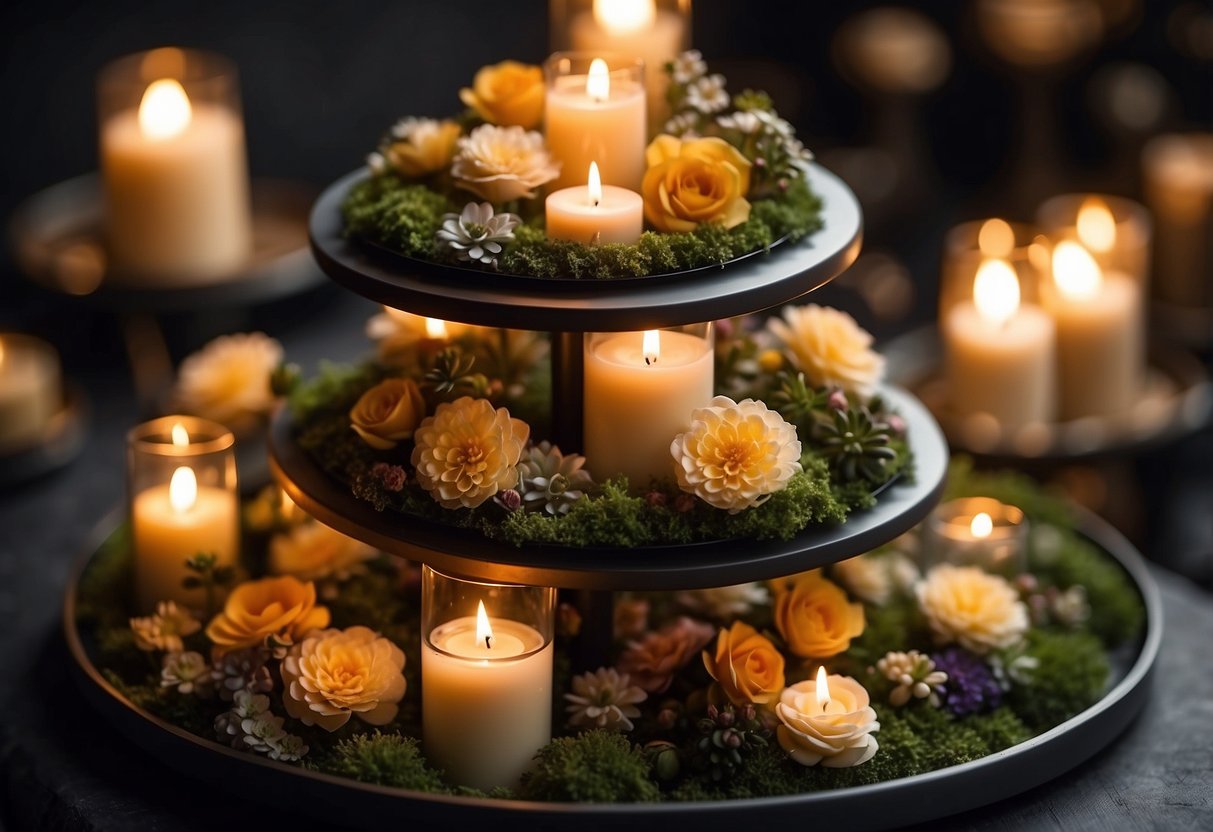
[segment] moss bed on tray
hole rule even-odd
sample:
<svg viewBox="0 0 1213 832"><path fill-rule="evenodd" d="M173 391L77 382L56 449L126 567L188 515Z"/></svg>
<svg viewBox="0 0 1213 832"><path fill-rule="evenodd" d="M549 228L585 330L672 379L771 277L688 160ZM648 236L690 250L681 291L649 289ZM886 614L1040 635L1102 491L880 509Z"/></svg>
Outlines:
<svg viewBox="0 0 1213 832"><path fill-rule="evenodd" d="M792 579L723 589L672 593L618 594L613 666L586 675L575 688L566 645L580 624L576 609L561 604L558 615L552 742L538 751L531 771L516 788L494 790L493 797L548 801L671 801L731 799L802 793L887 781L979 759L1048 730L1099 701L1111 682L1109 652L1136 644L1143 624L1143 603L1122 568L1075 532L1067 506L1017 477L976 475L960 464L952 471L951 494L992 496L1021 505L1031 522L1026 572L1007 583L1029 616L1000 646L973 642L977 634L940 630L939 615L918 587L937 579L937 572L919 573L923 544L915 532L856 560ZM289 716L279 659L301 649L280 635L264 645L219 656L210 633L220 604L190 614L194 627L181 627L183 610L161 610L162 616L132 619L132 558L126 529L120 529L99 549L80 580L76 622L90 658L117 690L135 705L201 737L307 769L371 783L437 794L477 795L428 766L420 736L419 584L416 566L320 535L333 534L293 511L284 516L275 492L246 507L245 553L239 575L305 574L336 629L364 626L402 650L405 692L391 721L376 727L353 718L332 732ZM867 690L879 725L876 751L860 764L842 768L795 763L777 739L779 722L767 705L736 702L737 686L714 680L709 671L722 639L747 627L786 664L776 686L810 678L819 666L854 679ZM777 599L787 593L824 593L809 607L841 603L863 610L858 621L829 657L805 659L794 652L813 622L795 621ZM567 693L588 691L620 706L596 721ZM235 579L196 559L194 583L219 586ZM905 688L893 665L928 685ZM255 712L251 718L232 718L241 707Z"/></svg>

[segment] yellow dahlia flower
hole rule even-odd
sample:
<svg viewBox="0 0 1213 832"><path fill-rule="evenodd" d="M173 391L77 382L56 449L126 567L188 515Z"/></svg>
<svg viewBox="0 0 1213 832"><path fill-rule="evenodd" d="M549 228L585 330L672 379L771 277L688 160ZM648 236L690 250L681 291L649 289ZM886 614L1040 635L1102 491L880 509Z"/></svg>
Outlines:
<svg viewBox="0 0 1213 832"><path fill-rule="evenodd" d="M530 430L525 422L512 418L505 408L495 409L488 401L465 396L453 402L439 405L434 414L423 421L415 433L415 447L411 458L419 484L445 508L474 508L501 491L514 488L519 478L517 467Z"/></svg>

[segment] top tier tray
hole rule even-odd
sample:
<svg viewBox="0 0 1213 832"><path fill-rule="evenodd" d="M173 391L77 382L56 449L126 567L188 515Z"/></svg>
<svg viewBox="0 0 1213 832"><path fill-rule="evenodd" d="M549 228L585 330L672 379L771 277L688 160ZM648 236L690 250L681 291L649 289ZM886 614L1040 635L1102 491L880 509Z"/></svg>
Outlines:
<svg viewBox="0 0 1213 832"><path fill-rule="evenodd" d="M838 177L814 163L807 174L810 186L823 202L823 228L797 243L780 242L769 252L757 252L720 266L641 278L591 279L542 279L432 263L406 257L345 237L341 206L350 188L370 175L361 169L331 184L315 204L310 221L311 246L320 266L334 281L374 301L421 315L477 325L560 332L637 330L683 325L750 313L784 303L816 289L847 269L857 257L862 243L862 211L853 193Z"/></svg>

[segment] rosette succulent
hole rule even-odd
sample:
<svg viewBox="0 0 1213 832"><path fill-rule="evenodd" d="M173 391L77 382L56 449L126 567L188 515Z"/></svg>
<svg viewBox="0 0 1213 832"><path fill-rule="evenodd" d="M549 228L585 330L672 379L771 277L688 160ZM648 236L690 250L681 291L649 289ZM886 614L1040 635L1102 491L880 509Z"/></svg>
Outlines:
<svg viewBox="0 0 1213 832"><path fill-rule="evenodd" d="M550 515L564 514L594 485L591 475L584 468L586 457L574 454L565 455L556 447L546 440L531 447L523 456L519 466L522 506L529 511L542 511Z"/></svg>
<svg viewBox="0 0 1213 832"><path fill-rule="evenodd" d="M510 213L495 214L492 205L487 202L468 202L460 214L448 213L443 216L443 223L436 235L438 241L447 245L458 261L495 265L497 257L503 251L504 245L514 239L513 231L521 222L520 216Z"/></svg>
<svg viewBox="0 0 1213 832"><path fill-rule="evenodd" d="M865 481L878 484L888 479L888 466L896 457L896 451L890 446L891 430L886 423L877 419L866 406L833 411L833 419L818 426L818 440L822 453L836 477L844 482Z"/></svg>

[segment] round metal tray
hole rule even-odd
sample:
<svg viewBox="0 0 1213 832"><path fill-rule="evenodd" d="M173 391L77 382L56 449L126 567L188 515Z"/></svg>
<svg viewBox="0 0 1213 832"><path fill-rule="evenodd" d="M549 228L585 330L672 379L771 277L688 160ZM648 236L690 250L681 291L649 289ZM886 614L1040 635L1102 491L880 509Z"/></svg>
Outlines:
<svg viewBox="0 0 1213 832"><path fill-rule="evenodd" d="M446 828L611 829L668 829L671 823L708 832L782 823L798 829L810 818L815 826L857 830L887 829L941 818L1011 797L1062 775L1112 742L1144 706L1162 635L1162 609L1157 589L1141 556L1118 532L1091 514L1079 510L1081 531L1124 569L1141 594L1146 611L1146 627L1141 642L1123 654L1112 654L1113 674L1107 694L1094 706L1039 736L985 758L928 773L872 785L778 797L730 801L642 804L560 804L435 795L364 784L279 763L198 737L139 708L110 685L92 661L87 635L77 628L75 609L79 580L104 536L99 536L66 589L63 628L73 662L70 668L84 696L110 724L170 767L220 789L236 789L243 796L273 805L306 806L313 819L341 826L381 829L406 817L412 825L442 824ZM107 534L118 524L115 518L102 531Z"/></svg>
<svg viewBox="0 0 1213 832"><path fill-rule="evenodd" d="M783 303L816 289L849 267L860 253L863 214L853 193L838 177L814 163L807 177L812 190L822 199L823 228L798 243L782 243L770 252L755 252L720 266L641 278L605 279L545 279L436 264L410 258L345 237L341 206L350 188L370 175L364 170L355 171L332 184L315 203L310 222L312 249L321 268L336 282L374 301L422 315L478 325L549 331L619 331L682 325L750 313Z"/></svg>
<svg viewBox="0 0 1213 832"><path fill-rule="evenodd" d="M915 475L912 481L898 480L882 492L874 509L853 513L844 524L812 527L790 540L725 540L686 545L654 546L628 550L531 545L520 548L487 539L479 533L392 512L380 512L352 495L348 486L322 471L293 439L290 412L280 411L270 430L271 470L288 495L310 515L340 531L387 552L426 563L438 569L476 579L589 590L649 590L712 587L777 577L831 563L873 549L910 529L930 512L942 494L948 463L948 447L931 414L914 397L895 387L881 390L887 402L903 416L915 458Z"/></svg>

